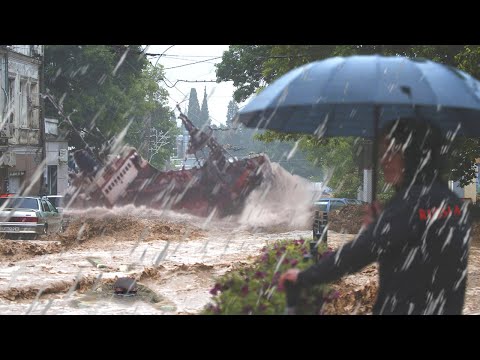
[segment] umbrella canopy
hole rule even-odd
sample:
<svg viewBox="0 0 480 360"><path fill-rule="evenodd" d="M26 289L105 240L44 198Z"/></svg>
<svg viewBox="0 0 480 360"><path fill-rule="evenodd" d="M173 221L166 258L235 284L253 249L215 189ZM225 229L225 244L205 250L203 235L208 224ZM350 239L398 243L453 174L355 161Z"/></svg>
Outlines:
<svg viewBox="0 0 480 360"><path fill-rule="evenodd" d="M285 132L310 133L319 136L355 136L367 138L375 138L379 127L390 121L403 117L422 117L430 120L446 133L450 131L465 136L480 136L480 82L468 74L455 68L423 59L412 59L398 56L388 57L375 55L365 56L337 57L311 63L295 69L276 80L259 94L239 112L237 120L249 127L263 128Z"/></svg>

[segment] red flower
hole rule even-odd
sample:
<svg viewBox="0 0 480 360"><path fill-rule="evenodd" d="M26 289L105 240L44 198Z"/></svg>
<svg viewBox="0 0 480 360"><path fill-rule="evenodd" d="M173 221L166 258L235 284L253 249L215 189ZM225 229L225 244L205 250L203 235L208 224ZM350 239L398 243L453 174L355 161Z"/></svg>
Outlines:
<svg viewBox="0 0 480 360"><path fill-rule="evenodd" d="M293 268L294 267L298 264L298 260L297 259L293 259L290 264Z"/></svg>
<svg viewBox="0 0 480 360"><path fill-rule="evenodd" d="M248 295L249 291L249 289L248 285L244 285L241 289L241 293L243 297L244 296Z"/></svg>
<svg viewBox="0 0 480 360"><path fill-rule="evenodd" d="M210 294L214 295L215 297L219 291L222 291L222 287L220 283L216 283L214 287L210 290Z"/></svg>

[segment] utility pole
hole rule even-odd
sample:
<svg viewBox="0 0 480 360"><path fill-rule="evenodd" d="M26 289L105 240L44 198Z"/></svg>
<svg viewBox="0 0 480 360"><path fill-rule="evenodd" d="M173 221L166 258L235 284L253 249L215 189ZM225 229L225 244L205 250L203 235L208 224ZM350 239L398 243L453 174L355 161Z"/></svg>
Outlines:
<svg viewBox="0 0 480 360"><path fill-rule="evenodd" d="M44 100L45 90L45 70L44 66L45 50L45 45L40 45L42 46L39 58L40 63L39 70L39 86L40 90L39 99L39 116L40 138L40 145L42 149L41 165L44 167L42 176L40 178L40 187L39 192L42 192L46 183L45 182L45 175L47 167L45 161L46 157L45 120L45 104Z"/></svg>
<svg viewBox="0 0 480 360"><path fill-rule="evenodd" d="M371 141L365 140L362 144L362 153L363 175L363 199L365 202L372 203L373 197L373 180L372 159L372 155L373 145Z"/></svg>

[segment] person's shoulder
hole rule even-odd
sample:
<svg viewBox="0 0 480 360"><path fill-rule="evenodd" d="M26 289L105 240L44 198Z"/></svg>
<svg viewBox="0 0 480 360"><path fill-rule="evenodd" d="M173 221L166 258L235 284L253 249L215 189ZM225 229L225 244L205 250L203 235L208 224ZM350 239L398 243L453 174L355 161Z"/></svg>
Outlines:
<svg viewBox="0 0 480 360"><path fill-rule="evenodd" d="M436 182L428 185L420 185L416 184L408 188L403 190L404 198L408 201L419 202L417 201L438 200L443 200L448 201L461 202L461 199L453 191L449 189L448 185L440 182Z"/></svg>
<svg viewBox="0 0 480 360"><path fill-rule="evenodd" d="M451 204L460 205L462 204L462 199L454 192L449 188L447 184L441 183L436 183L431 187L431 191L427 193L430 198L437 201L440 201Z"/></svg>
<svg viewBox="0 0 480 360"><path fill-rule="evenodd" d="M385 208L389 210L388 212L393 216L397 216L401 213L408 213L415 212L419 209L434 207L440 205L442 202L456 205L460 200L453 192L448 189L448 186L444 186L441 184L433 184L429 186L414 184L413 185L400 189L391 200Z"/></svg>

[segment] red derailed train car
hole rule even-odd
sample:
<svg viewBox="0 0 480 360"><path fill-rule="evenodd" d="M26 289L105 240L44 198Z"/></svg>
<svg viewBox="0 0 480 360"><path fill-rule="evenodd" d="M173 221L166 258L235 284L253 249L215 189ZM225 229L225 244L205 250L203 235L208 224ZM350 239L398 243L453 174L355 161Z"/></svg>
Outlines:
<svg viewBox="0 0 480 360"><path fill-rule="evenodd" d="M84 207L103 206L110 207L130 204L158 209L166 209L189 213L199 216L207 217L213 213L220 217L241 212L248 195L259 186L267 173L272 173L268 159L262 155L239 160L228 159L225 150L216 141L213 136L197 129L185 115L181 114L181 118L190 135L190 140L188 153L194 154L206 145L209 149L209 155L202 166L186 170L172 171L159 171L142 158L135 149L126 147L118 154L103 163L94 160L92 154L85 150L79 150L74 153L74 158L80 170L78 174L71 174L71 186L66 196L72 207Z"/></svg>

